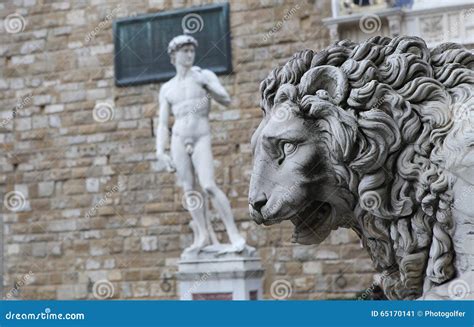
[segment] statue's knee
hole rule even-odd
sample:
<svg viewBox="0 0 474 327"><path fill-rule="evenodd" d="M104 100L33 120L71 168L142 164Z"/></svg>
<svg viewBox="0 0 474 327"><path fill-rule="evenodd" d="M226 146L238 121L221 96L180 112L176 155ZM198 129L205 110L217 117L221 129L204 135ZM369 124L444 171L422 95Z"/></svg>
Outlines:
<svg viewBox="0 0 474 327"><path fill-rule="evenodd" d="M188 184L184 183L183 185L182 183L182 188L185 193L188 192L194 191L193 185L192 184Z"/></svg>
<svg viewBox="0 0 474 327"><path fill-rule="evenodd" d="M203 188L204 192L208 195L212 197L216 194L216 192L217 186L214 184L210 184L212 185L204 185Z"/></svg>

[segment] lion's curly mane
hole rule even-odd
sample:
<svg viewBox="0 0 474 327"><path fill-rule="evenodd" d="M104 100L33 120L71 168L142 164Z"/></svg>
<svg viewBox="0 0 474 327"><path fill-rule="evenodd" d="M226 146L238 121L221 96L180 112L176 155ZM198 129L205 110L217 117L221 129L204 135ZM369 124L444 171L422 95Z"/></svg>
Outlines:
<svg viewBox="0 0 474 327"><path fill-rule="evenodd" d="M453 221L451 211L453 175L448 172L453 160L447 155L456 149L449 148L448 135L453 129L453 105L468 102L473 92L474 55L460 45L448 43L439 46L430 52L422 39L414 37L374 37L360 44L343 40L317 53L310 50L301 51L284 65L273 70L260 86L262 97L261 105L263 110L270 113L277 102L290 100L298 105L299 114L308 119L325 120L325 132L330 136L321 138L329 149L328 158L333 164L340 184L352 192L354 199L355 227L378 270L385 272L382 286L389 299L411 299L421 297L425 283L440 284L453 278L455 273L453 258L454 254L452 240ZM319 89L327 90L336 105L334 110L316 110L316 93ZM337 66L336 74L321 81L315 75L323 69L332 69ZM469 135L468 144L474 145L474 135ZM341 74L343 82L333 76Z"/></svg>

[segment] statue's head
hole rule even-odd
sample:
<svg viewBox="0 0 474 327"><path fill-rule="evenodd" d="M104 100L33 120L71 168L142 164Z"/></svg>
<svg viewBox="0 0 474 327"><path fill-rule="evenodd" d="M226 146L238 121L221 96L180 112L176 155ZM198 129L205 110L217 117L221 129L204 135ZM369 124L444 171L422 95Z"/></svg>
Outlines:
<svg viewBox="0 0 474 327"><path fill-rule="evenodd" d="M173 38L170 42L168 46L168 53L171 59L171 63L176 66L192 67L195 57L195 49L198 45L197 40L193 37L189 35L180 35Z"/></svg>
<svg viewBox="0 0 474 327"><path fill-rule="evenodd" d="M382 38L374 37L360 44L341 41L317 53L307 49L298 53L284 65L273 70L260 86L263 118L251 140L254 158L249 194L250 214L257 223L267 225L289 220L294 224L294 241L303 244L316 244L321 242L334 230L340 227L354 229L369 252L377 270L386 272L383 288L389 298L415 298L421 295L425 277L432 283L441 284L454 276L451 230L452 176L447 170L450 158L461 157L461 153L449 153L466 148L448 145L454 122L453 111L456 103L466 103L473 91L472 80L473 54L456 44L444 44L430 52L423 40L413 37Z"/></svg>

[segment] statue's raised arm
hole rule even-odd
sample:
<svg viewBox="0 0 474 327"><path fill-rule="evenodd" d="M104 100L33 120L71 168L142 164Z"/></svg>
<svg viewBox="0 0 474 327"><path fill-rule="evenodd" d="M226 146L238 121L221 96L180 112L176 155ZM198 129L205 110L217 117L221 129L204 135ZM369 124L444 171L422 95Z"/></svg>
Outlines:
<svg viewBox="0 0 474 327"><path fill-rule="evenodd" d="M223 86L220 82L217 76L212 71L205 69L199 69L204 79L204 87L209 93L212 98L219 103L225 106L229 106L231 99L227 92Z"/></svg>

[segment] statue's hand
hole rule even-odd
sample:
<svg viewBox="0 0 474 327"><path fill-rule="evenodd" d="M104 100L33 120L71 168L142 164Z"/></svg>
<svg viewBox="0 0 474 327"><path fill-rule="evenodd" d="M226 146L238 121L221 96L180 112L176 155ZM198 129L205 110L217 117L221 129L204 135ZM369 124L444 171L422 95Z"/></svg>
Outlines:
<svg viewBox="0 0 474 327"><path fill-rule="evenodd" d="M169 155L162 153L158 154L157 155L158 161L164 162L167 171L170 172L175 172L176 170L175 166L173 162L173 161Z"/></svg>

